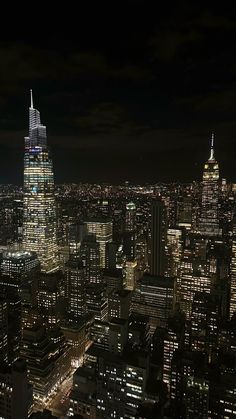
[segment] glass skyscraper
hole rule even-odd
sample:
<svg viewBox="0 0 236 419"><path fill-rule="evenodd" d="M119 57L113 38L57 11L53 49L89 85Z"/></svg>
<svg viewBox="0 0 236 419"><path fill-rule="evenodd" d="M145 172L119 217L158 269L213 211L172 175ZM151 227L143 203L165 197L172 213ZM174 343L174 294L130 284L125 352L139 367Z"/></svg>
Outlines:
<svg viewBox="0 0 236 419"><path fill-rule="evenodd" d="M24 172L24 190L23 213L23 246L24 250L37 252L41 265L42 272L49 273L58 269L58 262L56 238L56 215L54 191L54 179L52 161L47 144L46 127L41 124L39 111L33 107L33 99L31 90L31 104L29 110L29 136L25 137Z"/></svg>

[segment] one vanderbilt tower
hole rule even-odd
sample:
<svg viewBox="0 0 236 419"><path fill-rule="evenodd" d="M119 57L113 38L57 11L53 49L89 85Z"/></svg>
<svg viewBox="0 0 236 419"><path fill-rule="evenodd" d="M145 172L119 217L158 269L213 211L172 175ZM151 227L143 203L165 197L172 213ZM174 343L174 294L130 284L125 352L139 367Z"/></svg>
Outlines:
<svg viewBox="0 0 236 419"><path fill-rule="evenodd" d="M56 238L56 216L54 190L54 179L52 161L47 144L46 127L41 124L39 111L33 107L33 98L31 89L31 104L29 110L29 136L25 138L24 171L23 231L23 244L24 250L37 252L41 265L42 272L49 273L58 269L58 260Z"/></svg>

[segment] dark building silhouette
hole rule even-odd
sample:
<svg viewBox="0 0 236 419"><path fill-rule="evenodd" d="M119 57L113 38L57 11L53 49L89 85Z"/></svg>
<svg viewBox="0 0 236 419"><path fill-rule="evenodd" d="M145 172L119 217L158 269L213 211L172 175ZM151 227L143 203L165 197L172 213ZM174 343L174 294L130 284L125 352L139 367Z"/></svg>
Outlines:
<svg viewBox="0 0 236 419"><path fill-rule="evenodd" d="M152 276L157 276L164 275L165 267L165 254L166 232L166 214L165 207L164 203L160 200L156 200L152 202L151 213L151 228L150 251L150 272Z"/></svg>

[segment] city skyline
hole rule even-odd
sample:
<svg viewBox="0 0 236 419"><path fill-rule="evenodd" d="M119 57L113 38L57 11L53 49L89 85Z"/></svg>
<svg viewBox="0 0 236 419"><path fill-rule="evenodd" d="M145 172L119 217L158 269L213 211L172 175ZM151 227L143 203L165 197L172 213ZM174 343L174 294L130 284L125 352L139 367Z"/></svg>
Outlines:
<svg viewBox="0 0 236 419"><path fill-rule="evenodd" d="M211 6L200 2L156 3L154 7L144 0L128 0L124 2L78 2L77 6L56 4L50 12L50 5L32 4L26 24L16 11L2 18L0 30L0 390L0 419L234 419L236 414L236 183L235 156L236 140L235 85L236 63L235 45L236 22L228 3Z"/></svg>
<svg viewBox="0 0 236 419"><path fill-rule="evenodd" d="M69 178L68 176L68 172L66 176L62 177L59 169L59 175L55 175L58 180L59 181L55 183L72 183L76 183L76 179L78 182L105 183L115 183L113 184L123 183L126 181L133 183L140 183L141 178L145 180L142 183L149 183L162 182L171 183L176 181L179 182L188 183L195 180L200 182L201 178L201 168L203 161L196 161L196 153L200 157L206 152L204 144L204 150L188 150L189 155L185 166L187 170L189 168L189 173L184 169L185 174L181 174L176 177L170 172L170 177L165 169L165 175L160 175L160 178L153 175L152 168L147 177L142 173L142 177L138 177L137 175L132 176L132 172L127 171L127 176L122 176L115 178L111 177L106 173L105 177L101 166L102 177L92 176L88 173L87 179L84 174L80 179L73 178L73 174L71 176L70 169L68 169L69 173ZM178 165L180 161L178 163L179 151L182 153L182 149L171 152L163 149L161 152L161 156L164 152L165 157L169 162L169 168L173 165L177 166L178 171ZM54 165L58 168L57 162L58 154L58 150L60 154L60 142L57 144L54 143L54 149L52 151L54 158ZM215 138L215 132L210 132L207 141L204 142L208 144L208 149L211 148L212 136ZM24 183L16 181L17 173L15 173L11 179L11 181L4 181L1 183L12 183L19 184ZM21 169L21 165L20 158L22 161L22 149L17 158L17 163L16 168ZM194 161L194 168L196 172L196 178L190 176L192 168L190 169L191 165ZM143 157L142 156L135 162L142 165ZM155 160L156 156L154 155L149 155L150 161L153 159ZM72 173L73 173L73 157L75 160L76 155L72 157ZM109 168L109 163L113 166L113 160L109 162L106 162ZM235 179L226 179L233 182ZM59 150L55 146L55 145L59 145ZM223 169L227 169L227 163ZM32 89L30 89L30 93L32 96ZM52 136L52 141L56 139ZM194 160L192 160L193 155L195 156ZM222 143L218 145L222 147ZM8 151L12 151L11 147ZM223 167L225 163L223 159ZM164 166L162 170L164 174ZM49 145L50 149L53 148ZM219 176L224 178L225 176ZM63 179L67 179L64 182ZM223 151L221 148L221 152ZM232 154L230 157L232 158ZM150 176L150 172L152 173ZM162 163L163 165L163 158Z"/></svg>
<svg viewBox="0 0 236 419"><path fill-rule="evenodd" d="M81 6L78 23L64 14L63 21L70 24L69 29L55 21L55 29L51 24L50 13L44 18L44 32L39 31L41 23L35 16L34 31L27 31L20 25L20 31L15 26L10 34L3 31L0 46L1 67L0 88L0 149L4 159L0 156L0 179L5 183L22 183L21 172L22 138L27 117L26 108L28 89L33 88L40 108L48 122L50 142L54 156L56 182L102 181L118 183L125 180L138 181L190 181L201 178L201 166L208 151L208 141L211 131L216 132L217 156L221 163L223 177L234 181L235 175L233 155L236 135L235 112L235 23L228 8L192 5L184 1L170 9L163 4L157 15L140 0L136 1L128 0L124 9L121 4L113 13L110 6L101 4L94 6L92 15L86 5ZM110 19L104 17L111 12ZM139 165L143 169L140 177Z"/></svg>

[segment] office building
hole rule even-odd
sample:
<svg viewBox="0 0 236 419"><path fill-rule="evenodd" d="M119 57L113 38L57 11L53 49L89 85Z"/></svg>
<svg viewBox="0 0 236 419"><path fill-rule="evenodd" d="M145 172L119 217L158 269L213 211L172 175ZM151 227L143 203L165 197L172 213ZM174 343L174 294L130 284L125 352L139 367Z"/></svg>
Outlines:
<svg viewBox="0 0 236 419"><path fill-rule="evenodd" d="M150 235L151 233L150 244L150 274L153 276L159 276L164 275L165 269L165 256L166 234L167 229L166 222L166 212L164 203L160 200L156 200L152 202L151 213L151 230Z"/></svg>
<svg viewBox="0 0 236 419"><path fill-rule="evenodd" d="M191 346L193 350L197 350L208 354L209 358L211 358L212 351L217 347L219 329L218 331L219 311L219 307L216 300L215 296L207 293L201 292L195 293L192 305L191 320Z"/></svg>
<svg viewBox="0 0 236 419"><path fill-rule="evenodd" d="M61 296L65 294L62 286L64 279L61 271L58 271L50 273L41 273L39 281L39 286L37 299L38 301L38 306L44 325L48 328L52 328L58 326L60 322L60 302Z"/></svg>
<svg viewBox="0 0 236 419"><path fill-rule="evenodd" d="M97 410L96 406L97 402L96 395L96 376L94 368L83 367L78 368L73 375L73 385L72 390L70 394L70 404L69 411L70 415L74 414L83 419L97 419Z"/></svg>
<svg viewBox="0 0 236 419"><path fill-rule="evenodd" d="M82 242L80 255L81 253L81 258L85 267L85 276L86 280L88 283L99 284L101 281L101 276L100 253L100 246L98 242L96 240L96 235L94 234L90 234L86 236L85 236Z"/></svg>
<svg viewBox="0 0 236 419"><path fill-rule="evenodd" d="M24 170L24 189L23 212L23 250L36 252L40 261L42 271L47 273L52 272L58 269L58 261L56 237L56 216L54 190L54 179L51 155L50 154L47 143L46 127L41 124L39 111L33 107L32 91L31 92L31 102L29 110L29 134L25 139Z"/></svg>
<svg viewBox="0 0 236 419"><path fill-rule="evenodd" d="M229 307L229 316L231 319L233 315L236 311L236 215L234 215L232 222L232 241L231 250L230 271L230 288Z"/></svg>
<svg viewBox="0 0 236 419"><path fill-rule="evenodd" d="M134 232L136 229L136 205L132 202L130 202L126 204L125 224L125 230Z"/></svg>
<svg viewBox="0 0 236 419"><path fill-rule="evenodd" d="M206 379L202 378L194 377L190 376L187 380L185 399L186 411L186 419L209 419L208 413L209 405L209 383Z"/></svg>
<svg viewBox="0 0 236 419"><path fill-rule="evenodd" d="M21 344L21 356L26 362L29 381L33 386L33 391L34 397L44 402L56 388L58 388L68 373L71 365L71 356L70 349L64 340L62 335L54 332L51 334L47 333L44 327L37 325L30 329L24 329Z"/></svg>
<svg viewBox="0 0 236 419"><path fill-rule="evenodd" d="M96 284L91 283L86 285L86 299L87 311L88 313L93 314L95 319L105 321L107 320L108 312L108 299L106 285L102 283Z"/></svg>
<svg viewBox="0 0 236 419"><path fill-rule="evenodd" d="M210 294L213 287L213 280L212 275L205 275L196 272L195 274L188 274L182 273L178 279L179 296L178 298L180 305L181 310L186 314L186 318L189 320L191 316L192 309L192 305L194 297L197 292L204 292Z"/></svg>
<svg viewBox="0 0 236 419"><path fill-rule="evenodd" d="M182 230L180 229L168 229L167 232L167 246L166 244L167 252L167 257L168 255L166 267L168 277L169 276L177 276L180 265L180 261L182 256L183 249L183 245Z"/></svg>
<svg viewBox="0 0 236 419"><path fill-rule="evenodd" d="M126 260L125 267L125 288L132 291L133 290L135 289L138 276L137 261L135 260Z"/></svg>
<svg viewBox="0 0 236 419"><path fill-rule="evenodd" d="M74 261L75 260L69 260L65 266L65 274L67 291L68 311L69 316L72 321L78 321L80 317L85 315L87 311L86 300L86 288L85 269L82 262L78 260Z"/></svg>
<svg viewBox="0 0 236 419"><path fill-rule="evenodd" d="M115 317L118 318L126 319L129 317L130 311L131 292L128 290L120 289L122 290L115 290L109 294L108 299L108 318L109 320Z"/></svg>
<svg viewBox="0 0 236 419"><path fill-rule="evenodd" d="M209 158L204 166L202 188L202 192L201 213L199 229L202 235L209 236L218 236L221 232L219 226L219 167L218 163L215 158L214 153L214 135L212 134L210 154Z"/></svg>
<svg viewBox="0 0 236 419"><path fill-rule="evenodd" d="M70 224L68 227L68 236L69 256L70 260L77 260L80 256L80 250L84 235L85 235L85 228L84 224L80 223L82 224Z"/></svg>
<svg viewBox="0 0 236 419"><path fill-rule="evenodd" d="M8 319L7 306L7 302L0 298L0 364L8 361Z"/></svg>
<svg viewBox="0 0 236 419"><path fill-rule="evenodd" d="M121 290L124 288L125 282L124 274L122 269L116 269L112 271L105 270L103 275L103 279L107 286L107 291L109 295L111 292L117 290L115 291Z"/></svg>
<svg viewBox="0 0 236 419"><path fill-rule="evenodd" d="M131 312L144 315L149 317L150 330L152 334L153 334L157 326L166 327L168 319L172 312L174 308L175 303L176 287L176 282L174 278L161 277L157 277L145 274L139 281L133 295L131 303Z"/></svg>
<svg viewBox="0 0 236 419"><path fill-rule="evenodd" d="M112 221L107 219L94 219L85 222L86 227L87 231L88 234L92 234L91 233L96 235L96 240L99 244L100 254L100 265L101 269L105 269L106 261L106 245L108 242L112 242Z"/></svg>
<svg viewBox="0 0 236 419"><path fill-rule="evenodd" d="M4 419L27 419L30 412L31 407L33 403L33 399L32 386L30 386L27 377L27 371L25 362L19 358L11 367L5 364L1 364L0 369L0 417Z"/></svg>

